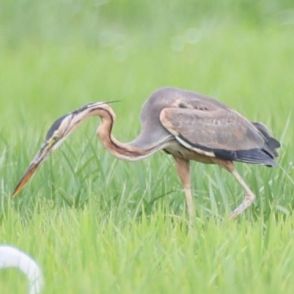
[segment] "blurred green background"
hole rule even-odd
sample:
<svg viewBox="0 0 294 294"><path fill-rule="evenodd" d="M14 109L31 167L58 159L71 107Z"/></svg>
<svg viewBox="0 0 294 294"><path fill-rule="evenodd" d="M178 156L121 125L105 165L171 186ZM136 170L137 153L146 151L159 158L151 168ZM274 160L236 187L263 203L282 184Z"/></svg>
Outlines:
<svg viewBox="0 0 294 294"><path fill-rule="evenodd" d="M288 116L289 108L293 107L292 91L293 77L287 70L293 68L293 26L294 18L293 1L264 1L229 0L209 1L132 1L120 0L114 1L100 0L94 1L78 0L44 1L20 0L16 1L2 0L0 4L0 65L1 71L0 86L1 128L10 130L11 126L19 123L23 126L23 119L30 122L26 128L43 126L43 122L47 123L60 114L89 101L96 100L121 99L123 103L117 107L119 121L129 131L128 122L139 111L141 103L155 89L167 85L186 88L218 97L238 109L258 115L263 119L269 120L272 112L280 110L278 115L282 125ZM126 110L131 116L125 116Z"/></svg>

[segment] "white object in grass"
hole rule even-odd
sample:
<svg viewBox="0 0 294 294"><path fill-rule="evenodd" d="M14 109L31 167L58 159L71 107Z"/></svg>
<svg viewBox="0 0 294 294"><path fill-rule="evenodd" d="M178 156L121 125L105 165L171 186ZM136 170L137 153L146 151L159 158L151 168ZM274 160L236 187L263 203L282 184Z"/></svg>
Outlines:
<svg viewBox="0 0 294 294"><path fill-rule="evenodd" d="M27 277L29 281L29 294L40 294L43 284L43 279L42 272L40 268L36 262L27 254L14 247L8 245L0 246L0 268L16 268L23 272Z"/></svg>

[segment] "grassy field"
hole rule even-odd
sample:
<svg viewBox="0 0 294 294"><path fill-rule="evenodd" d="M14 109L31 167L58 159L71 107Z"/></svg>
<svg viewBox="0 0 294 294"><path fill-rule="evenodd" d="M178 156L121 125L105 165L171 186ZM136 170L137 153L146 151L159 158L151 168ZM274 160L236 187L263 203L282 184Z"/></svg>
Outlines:
<svg viewBox="0 0 294 294"><path fill-rule="evenodd" d="M293 8L290 1L219 1L215 5L208 1L163 1L155 7L151 1L19 1L18 6L13 1L3 0L0 5L0 193L0 244L12 244L30 253L43 268L45 281L44 293L294 293L294 174L293 87L294 49ZM115 159L103 149L94 134L99 121L94 119L88 121L48 160L16 200L9 198L12 190L43 141L46 130L57 117L89 102L120 99L113 107L118 114L114 134L124 142L134 138L140 129L139 114L142 103L155 90L164 86L184 88L216 97L253 120L266 123L282 144L277 168L271 169L264 167L238 164L238 169L258 196L255 204L236 222L227 221L228 214L243 198L241 189L231 176L217 167L193 163L193 190L197 216L194 230L188 233L183 194L175 172L173 160L162 152L144 161L131 163ZM0 293L25 293L26 279L15 270L0 271Z"/></svg>

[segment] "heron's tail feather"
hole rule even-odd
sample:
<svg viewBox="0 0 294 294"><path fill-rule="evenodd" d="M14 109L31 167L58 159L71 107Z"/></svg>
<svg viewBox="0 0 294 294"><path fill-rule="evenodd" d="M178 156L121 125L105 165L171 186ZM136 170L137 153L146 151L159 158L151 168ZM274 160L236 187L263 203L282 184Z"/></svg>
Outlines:
<svg viewBox="0 0 294 294"><path fill-rule="evenodd" d="M253 124L258 130L262 135L265 140L265 151L270 154L274 158L278 156L278 153L276 149L277 149L281 146L279 141L273 137L271 135L269 131L266 126L258 122L253 122Z"/></svg>
<svg viewBox="0 0 294 294"><path fill-rule="evenodd" d="M272 167L276 166L276 163L272 154L268 153L265 149L259 149L255 148L257 149L243 150L239 150L235 152L236 156L236 161L238 161L253 164L260 164Z"/></svg>
<svg viewBox="0 0 294 294"><path fill-rule="evenodd" d="M263 147L246 150L237 150L233 151L221 150L214 150L214 153L220 158L230 160L243 162L253 164L261 164L266 165L272 167L276 166L275 158L279 156L277 150L280 146L279 141L272 137L269 131L266 126L258 122L252 122L263 138L265 143Z"/></svg>

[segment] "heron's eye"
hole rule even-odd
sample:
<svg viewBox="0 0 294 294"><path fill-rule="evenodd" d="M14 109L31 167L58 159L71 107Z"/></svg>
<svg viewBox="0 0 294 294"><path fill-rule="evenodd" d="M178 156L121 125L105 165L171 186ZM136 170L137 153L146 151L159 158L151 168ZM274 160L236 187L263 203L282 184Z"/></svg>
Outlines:
<svg viewBox="0 0 294 294"><path fill-rule="evenodd" d="M181 108L188 108L186 104L182 103L179 103L178 107L179 106Z"/></svg>

